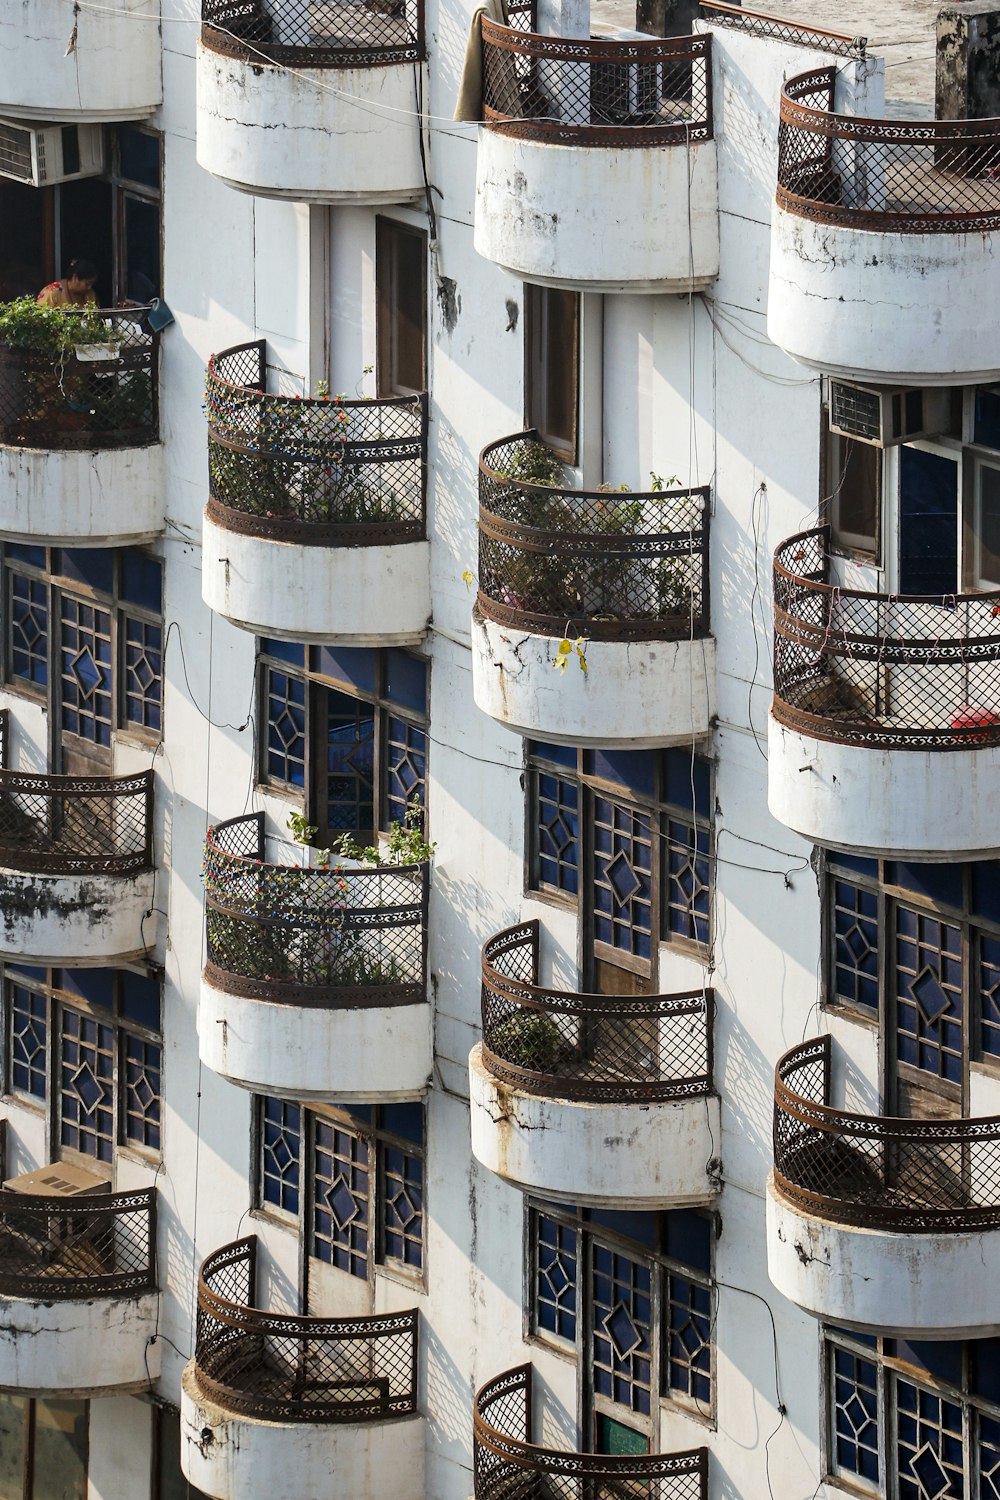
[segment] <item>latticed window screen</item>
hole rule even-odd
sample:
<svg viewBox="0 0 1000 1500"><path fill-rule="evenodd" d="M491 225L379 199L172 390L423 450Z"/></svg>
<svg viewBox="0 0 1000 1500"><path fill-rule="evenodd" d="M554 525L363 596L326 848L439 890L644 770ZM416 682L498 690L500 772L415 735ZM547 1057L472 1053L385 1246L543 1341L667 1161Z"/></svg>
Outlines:
<svg viewBox="0 0 1000 1500"><path fill-rule="evenodd" d="M827 1442L829 1470L891 1500L997 1500L1000 1471L1000 1340L986 1339L963 1342L914 1342L828 1329L826 1347L829 1410Z"/></svg>
<svg viewBox="0 0 1000 1500"><path fill-rule="evenodd" d="M369 1209L371 1170L368 1140L318 1118L315 1122L312 1167L313 1214L312 1252L314 1256L356 1276L367 1277L371 1229Z"/></svg>
<svg viewBox="0 0 1000 1500"><path fill-rule="evenodd" d="M831 852L827 854L828 999L874 1017L881 1011L893 1028L898 1060L950 1084L963 1085L966 1053L979 1058L1000 1058L1000 861L919 865L846 857Z"/></svg>
<svg viewBox="0 0 1000 1500"><path fill-rule="evenodd" d="M263 1097L260 1102L261 1126L261 1154L260 1185L262 1202L297 1217L300 1204L301 1109L299 1105L271 1097Z"/></svg>
<svg viewBox="0 0 1000 1500"><path fill-rule="evenodd" d="M135 549L65 549L7 543L2 546L3 618L7 643L3 674L9 684L47 697L62 729L97 746L109 746L114 729L128 728L156 737L162 730L163 648L161 563Z"/></svg>
<svg viewBox="0 0 1000 1500"><path fill-rule="evenodd" d="M125 1144L157 1154L161 1147L161 1089L160 990L156 979L124 970L64 970L8 966L3 983L8 1081L14 1092L48 1102L50 1065L55 1071L55 1091L50 1103L57 1121L55 1133L62 1147L110 1163L116 1145Z"/></svg>
<svg viewBox="0 0 1000 1500"><path fill-rule="evenodd" d="M528 785L532 886L578 904L592 888L594 941L633 958L649 960L656 938L703 950L709 943L713 876L711 773L708 761L685 750L603 753L530 741L528 748ZM584 847L593 850L592 883L583 878Z"/></svg>
<svg viewBox="0 0 1000 1500"><path fill-rule="evenodd" d="M530 1327L537 1337L573 1344L591 1372L594 1398L648 1419L658 1396L667 1397L707 1415L713 1402L713 1349L712 1218L689 1209L662 1213L608 1213L545 1205L529 1210Z"/></svg>

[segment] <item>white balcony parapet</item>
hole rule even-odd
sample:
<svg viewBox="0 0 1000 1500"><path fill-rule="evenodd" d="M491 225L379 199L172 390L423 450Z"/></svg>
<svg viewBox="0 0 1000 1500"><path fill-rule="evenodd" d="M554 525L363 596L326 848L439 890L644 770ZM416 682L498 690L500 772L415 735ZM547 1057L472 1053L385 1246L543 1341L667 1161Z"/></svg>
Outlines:
<svg viewBox="0 0 1000 1500"><path fill-rule="evenodd" d="M47 121L108 121L134 119L152 113L162 103L160 0L104 0L100 6L67 10L64 0L22 0L0 8L0 115Z"/></svg>

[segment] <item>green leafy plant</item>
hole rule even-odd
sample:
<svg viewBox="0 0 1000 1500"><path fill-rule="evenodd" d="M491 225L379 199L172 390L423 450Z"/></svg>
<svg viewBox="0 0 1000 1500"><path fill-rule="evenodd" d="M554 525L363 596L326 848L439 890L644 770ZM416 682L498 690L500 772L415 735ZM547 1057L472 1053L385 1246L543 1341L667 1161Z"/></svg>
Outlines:
<svg viewBox="0 0 1000 1500"><path fill-rule="evenodd" d="M367 867L396 866L427 863L433 856L438 844L426 840L423 830L423 809L419 798L415 797L408 803L404 821L394 820L391 824L384 849L378 845L362 846L349 834L343 834L333 847L340 858L352 860Z"/></svg>
<svg viewBox="0 0 1000 1500"><path fill-rule="evenodd" d="M496 1026L490 1039L490 1051L513 1066L536 1072L552 1072L565 1054L566 1046L556 1023L549 1017L535 1011L524 1011L510 1016Z"/></svg>

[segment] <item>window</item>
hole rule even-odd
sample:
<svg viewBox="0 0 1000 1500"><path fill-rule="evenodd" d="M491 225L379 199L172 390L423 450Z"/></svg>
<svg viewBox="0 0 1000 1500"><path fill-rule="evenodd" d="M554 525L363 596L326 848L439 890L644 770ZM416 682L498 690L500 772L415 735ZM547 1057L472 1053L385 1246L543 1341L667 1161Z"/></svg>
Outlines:
<svg viewBox="0 0 1000 1500"><path fill-rule="evenodd" d="M88 1402L78 1400L31 1399L12 1394L0 1394L0 1495L3 1500L46 1500L58 1496L60 1500L86 1500L88 1492Z"/></svg>
<svg viewBox="0 0 1000 1500"><path fill-rule="evenodd" d="M377 1265L416 1276L422 1272L424 1249L424 1113L422 1103L337 1106L313 1110L264 1095L258 1099L259 1145L257 1200L261 1207L296 1220L306 1238L310 1256L366 1280Z"/></svg>
<svg viewBox="0 0 1000 1500"><path fill-rule="evenodd" d="M996 1496L1000 1479L1000 1342L996 1338L962 1342L919 1342L827 1329L825 1340L829 1418L827 1439L829 1472L890 1500L938 1500Z"/></svg>
<svg viewBox="0 0 1000 1500"><path fill-rule="evenodd" d="M262 738L261 780L268 785L305 797L307 818L319 828L320 845L347 831L364 841L373 839L376 829L387 830L392 822L405 822L408 808L415 802L426 807L428 663L408 651L314 647L263 639L259 642L261 713L267 732Z"/></svg>
<svg viewBox="0 0 1000 1500"><path fill-rule="evenodd" d="M870 555L871 562L877 562L880 551L882 468L882 451L874 445L857 441L829 430L827 411L824 407L823 459L821 483L824 500L824 520L830 525L832 543L841 549Z"/></svg>
<svg viewBox="0 0 1000 1500"><path fill-rule="evenodd" d="M973 581L976 588L990 589L1000 587L1000 459L988 459L978 456L973 459L974 516L973 539Z"/></svg>
<svg viewBox="0 0 1000 1500"><path fill-rule="evenodd" d="M525 352L525 422L527 427L537 429L540 437L559 457L571 464L577 463L578 406L579 402L579 298L577 293L526 284L524 288Z"/></svg>
<svg viewBox="0 0 1000 1500"><path fill-rule="evenodd" d="M703 951L710 939L711 865L711 767L704 758L679 749L642 752L582 750L530 741L528 748L530 886L556 899L579 904L601 952L651 962L659 940ZM585 869L585 848L592 849L590 876Z"/></svg>
<svg viewBox="0 0 1000 1500"><path fill-rule="evenodd" d="M161 1089L162 1055L159 982L149 976L123 969L48 969L9 964L4 969L3 985L7 1035L7 1090L17 1097L49 1107L52 1137L59 1148L110 1163L119 1144L158 1156L161 1144Z"/></svg>
<svg viewBox="0 0 1000 1500"><path fill-rule="evenodd" d="M576 1209L537 1203L528 1208L529 1277L530 1299L527 1322L532 1336L574 1352L591 1379L594 1413L613 1417L625 1411L647 1432L659 1398L667 1398L704 1416L711 1415L713 1400L713 1314L712 1249L714 1222L710 1215L687 1209L655 1213Z"/></svg>
<svg viewBox="0 0 1000 1500"><path fill-rule="evenodd" d="M377 390L379 396L407 395L422 392L427 388L426 357L426 281L426 233L380 216L376 220L377 358Z"/></svg>
<svg viewBox="0 0 1000 1500"><path fill-rule="evenodd" d="M3 545L4 679L10 687L45 699L62 733L95 748L110 749L112 733L123 730L158 739L162 726L162 573L160 561L134 549L71 549L7 543Z"/></svg>

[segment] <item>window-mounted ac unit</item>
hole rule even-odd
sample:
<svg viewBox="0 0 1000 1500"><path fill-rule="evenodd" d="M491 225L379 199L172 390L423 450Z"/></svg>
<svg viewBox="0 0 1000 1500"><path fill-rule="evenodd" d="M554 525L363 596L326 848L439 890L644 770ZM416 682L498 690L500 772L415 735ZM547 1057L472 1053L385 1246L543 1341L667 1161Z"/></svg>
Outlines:
<svg viewBox="0 0 1000 1500"><path fill-rule="evenodd" d="M636 117L655 115L659 107L660 73L657 64L629 62L597 62L590 69L590 100L591 118L594 123L623 124ZM618 29L600 33L598 40L632 42L653 40L649 34L633 30Z"/></svg>
<svg viewBox="0 0 1000 1500"><path fill-rule="evenodd" d="M67 1162L57 1162L3 1181L4 1189L24 1194L51 1197L77 1197L84 1195L110 1193L111 1185L109 1179L82 1166Z"/></svg>
<svg viewBox="0 0 1000 1500"><path fill-rule="evenodd" d="M829 427L835 433L884 448L935 435L947 429L949 418L949 392L944 389L870 387L832 379L829 388Z"/></svg>
<svg viewBox="0 0 1000 1500"><path fill-rule="evenodd" d="M0 176L36 187L42 187L65 181L99 174L103 169L103 127L99 124L46 124L29 126L9 119L0 119Z"/></svg>

